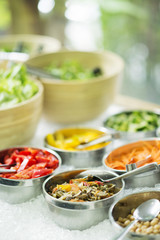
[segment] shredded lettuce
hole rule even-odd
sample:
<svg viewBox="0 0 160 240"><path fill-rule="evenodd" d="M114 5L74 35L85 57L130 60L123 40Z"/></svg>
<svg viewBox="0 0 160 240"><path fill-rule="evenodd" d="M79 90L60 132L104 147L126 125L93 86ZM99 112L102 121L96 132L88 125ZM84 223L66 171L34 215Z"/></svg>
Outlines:
<svg viewBox="0 0 160 240"><path fill-rule="evenodd" d="M0 108L5 108L10 107L18 103L20 103L28 99L29 99L33 96L38 92L38 87L35 82L31 80L28 78L25 66L22 64L17 64L6 70L0 69Z"/></svg>
<svg viewBox="0 0 160 240"><path fill-rule="evenodd" d="M75 61L71 61L67 60L69 61L64 61L64 63L59 66L58 66L53 63L52 63L47 67L44 69L47 71L51 74L53 74L53 76L57 76L58 79L67 80L87 80L102 75L102 72L100 68L98 67L97 67L92 70L84 68L79 62Z"/></svg>

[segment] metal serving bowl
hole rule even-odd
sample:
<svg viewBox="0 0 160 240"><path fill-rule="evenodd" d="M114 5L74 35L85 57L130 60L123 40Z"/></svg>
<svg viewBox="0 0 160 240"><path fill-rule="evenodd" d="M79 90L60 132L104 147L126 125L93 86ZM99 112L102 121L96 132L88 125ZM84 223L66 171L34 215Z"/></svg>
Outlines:
<svg viewBox="0 0 160 240"><path fill-rule="evenodd" d="M103 170L87 169L77 169L79 170L74 170L61 173L57 175L52 176L45 180L43 184L43 194L50 209L53 215L53 219L56 223L62 227L70 229L76 229L81 230L86 229L102 221L108 217L108 210L112 203L122 194L124 187L124 180L119 180L115 182L116 186L122 189L117 193L112 196L106 199L90 202L71 202L57 199L53 197L48 193L50 186L63 183L68 181L72 178L81 177L87 176L88 174L97 175L105 179L117 176L117 174L107 171Z"/></svg>
<svg viewBox="0 0 160 240"><path fill-rule="evenodd" d="M142 112L154 113L155 114L160 118L160 111L156 110L155 111L138 109L134 109L130 110L120 111L115 114L111 115L108 116L103 123L103 126L109 131L115 132L113 131L115 131L119 133L120 134L120 138L119 140L115 140L115 146L119 146L128 142L131 142L139 139L155 137L159 135L159 133L158 128L153 129L155 130L149 131L144 131L132 132L122 131L118 131L112 128L106 126L105 124L110 117L120 115L118 114L125 113L130 113L135 111Z"/></svg>
<svg viewBox="0 0 160 240"><path fill-rule="evenodd" d="M102 161L101 163L102 158L106 152L110 151L112 147L112 142L110 142L107 146L93 150L88 150L78 151L80 150L74 151L62 150L62 149L54 147L48 144L45 136L44 143L45 147L49 148L55 151L60 155L62 159L62 163L66 165L70 165L75 167L78 168L87 168L96 167L102 165ZM57 131L61 130L80 129L97 130L101 132L106 134L109 133L106 129L102 127L100 128L91 128L79 127L73 128L75 127L71 128L60 129Z"/></svg>
<svg viewBox="0 0 160 240"><path fill-rule="evenodd" d="M160 177L159 168L158 171L155 167L155 170L151 171L141 174L139 174L133 177L130 177L126 179L125 180L126 185L124 186L127 188L146 187L153 187L160 182ZM102 159L103 164L108 171L113 171L118 174L122 174L126 172L125 170L119 170L111 168L108 166L107 166L106 162L109 157L114 157L115 155L119 155L124 152L125 152L126 147L127 148L133 151L134 147L141 146L143 141L150 143L155 143L153 142L157 140L160 141L160 138L149 138L151 139L146 139L142 140L142 142L140 141L138 141L126 144L115 149L109 153L108 153L103 156L103 161Z"/></svg>
<svg viewBox="0 0 160 240"><path fill-rule="evenodd" d="M148 191L146 192L141 192L128 195L117 201L113 203L109 210L109 218L114 228L115 227L118 231L118 228L121 232L123 228L116 222L120 216L121 218L127 217L127 216L133 208L137 208L143 202L154 198L160 200L160 191ZM158 240L160 239L160 235L146 235L134 233L129 232L126 236L130 238L128 239L132 239L151 240Z"/></svg>
<svg viewBox="0 0 160 240"><path fill-rule="evenodd" d="M32 198L33 198L42 193L42 184L46 178L50 176L51 174L37 178L21 180L20 179L14 180L16 179L12 179L4 178L0 177L0 199L2 199L7 202L13 204L21 203L29 200ZM7 154L9 150L14 149L22 149L25 147L14 147L16 148L12 148L3 150L0 151L0 160ZM61 164L61 159L59 155L55 152L51 150L44 148L43 149L41 148L43 150L45 150L54 155L59 161L59 167ZM30 147L33 149L40 149L38 148ZM53 171L55 172L57 169Z"/></svg>

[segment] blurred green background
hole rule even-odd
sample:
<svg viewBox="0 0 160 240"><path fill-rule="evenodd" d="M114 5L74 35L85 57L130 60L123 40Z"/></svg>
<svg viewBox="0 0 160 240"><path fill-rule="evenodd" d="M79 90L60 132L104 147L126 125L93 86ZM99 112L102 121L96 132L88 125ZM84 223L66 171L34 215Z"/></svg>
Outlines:
<svg viewBox="0 0 160 240"><path fill-rule="evenodd" d="M132 1L128 0L44 0L0 0L0 36L8 34L23 33L47 35L59 39L64 47L71 49L90 51L95 50L110 50L116 52L124 58L126 64L124 78L120 93L148 101L159 103L160 101L159 95L160 91L160 43L160 0L136 0Z"/></svg>

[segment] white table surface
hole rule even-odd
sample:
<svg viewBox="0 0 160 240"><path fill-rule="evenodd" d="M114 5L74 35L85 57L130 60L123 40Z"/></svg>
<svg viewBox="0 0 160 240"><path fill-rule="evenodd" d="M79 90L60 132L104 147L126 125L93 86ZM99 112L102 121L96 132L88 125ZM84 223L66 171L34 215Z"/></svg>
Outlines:
<svg viewBox="0 0 160 240"><path fill-rule="evenodd" d="M20 204L13 205L0 200L0 240L83 240L113 240L117 233L113 227L107 219L97 225L83 231L76 230L72 231L67 229L64 229L58 226L54 222L54 220L42 195L41 195L36 198L24 203ZM46 134L54 131L59 128L66 126L48 122L42 117L37 128L34 138L30 142L26 143L32 146L43 147L43 140ZM124 108L117 105L112 105L109 109L96 119L92 121L81 124L76 124L76 126L84 126L97 127L102 126L102 124L107 115L114 113ZM60 170L61 171L74 168L73 166L69 167L63 165ZM127 190L125 194L129 192L131 193L138 190Z"/></svg>

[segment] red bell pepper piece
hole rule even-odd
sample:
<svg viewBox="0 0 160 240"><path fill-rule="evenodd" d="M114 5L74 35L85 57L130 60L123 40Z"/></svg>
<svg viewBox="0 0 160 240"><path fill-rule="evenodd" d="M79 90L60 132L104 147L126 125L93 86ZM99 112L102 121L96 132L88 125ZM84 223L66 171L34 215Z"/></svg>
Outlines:
<svg viewBox="0 0 160 240"><path fill-rule="evenodd" d="M52 173L53 171L53 169L37 169L33 170L32 178L36 178L44 176Z"/></svg>
<svg viewBox="0 0 160 240"><path fill-rule="evenodd" d="M4 161L4 164L12 165L16 163L15 162L12 158L8 157L10 158L6 158Z"/></svg>

